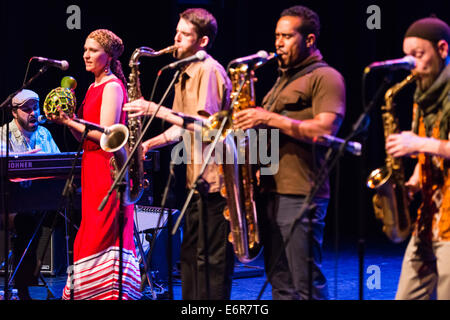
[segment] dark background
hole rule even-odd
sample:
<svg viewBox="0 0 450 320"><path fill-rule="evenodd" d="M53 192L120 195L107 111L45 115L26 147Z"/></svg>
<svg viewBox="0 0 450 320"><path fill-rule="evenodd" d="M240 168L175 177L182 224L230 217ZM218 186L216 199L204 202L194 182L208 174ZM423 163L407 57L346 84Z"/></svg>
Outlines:
<svg viewBox="0 0 450 320"><path fill-rule="evenodd" d="M31 85L30 89L34 90L41 96L41 106L48 92L59 85L63 76L71 75L79 82L75 93L80 104L88 87L94 77L85 71L82 57L85 38L94 29L107 27L123 39L126 48L120 60L127 78L130 71L128 61L135 47L146 46L159 50L172 44L179 13L189 7L204 7L214 14L218 21L219 33L210 54L225 66L232 59L254 53L260 50L274 51L274 29L279 15L284 8L299 4L307 6L319 14L322 27L318 45L326 61L342 73L347 84L347 114L338 136L347 137L363 110L361 83L363 68L372 62L403 57L402 40L407 27L414 21L434 13L446 22L450 21L448 0L414 1L296 1L180 0L147 1L60 1L33 2L0 0L0 30L1 42L0 101L4 100L22 84L29 59L33 56L39 56L69 61L70 67L66 72L52 67ZM363 156L344 155L332 175L333 196L327 218L326 243L338 238L352 241L363 235L371 239L386 241L379 222L374 219L371 201L373 192L365 186L367 176L371 170L384 164L384 140L380 119L380 100L371 114L371 120L368 132L353 139L364 143ZM174 60L169 55L152 58L141 58L141 89L145 98L149 97L158 69ZM273 63L257 70L256 97L259 102L275 81L276 69ZM411 118L411 98L414 88L413 84L398 95L398 108L402 129L408 129ZM170 148L161 149L161 170L154 174L155 200L154 205L158 206L167 176L167 171ZM46 124L62 151L76 151L77 144L68 131L54 124ZM69 30L65 24L70 15L66 13L67 7L74 4L81 8L81 30ZM381 8L381 30L369 30L365 24L370 15L366 13L367 7L374 4ZM366 98L370 101L386 72L373 72L366 81ZM173 206L180 206L184 202L179 193L184 183L183 168L177 168L177 184L170 199ZM157 86L155 100L159 101L173 73L165 72ZM160 133L164 124L156 120L147 137ZM394 82L401 80L408 74L405 70L392 73ZM39 70L40 65L34 60L29 67L29 78ZM409 174L412 164L408 160L405 167ZM171 96L164 104L171 106Z"/></svg>

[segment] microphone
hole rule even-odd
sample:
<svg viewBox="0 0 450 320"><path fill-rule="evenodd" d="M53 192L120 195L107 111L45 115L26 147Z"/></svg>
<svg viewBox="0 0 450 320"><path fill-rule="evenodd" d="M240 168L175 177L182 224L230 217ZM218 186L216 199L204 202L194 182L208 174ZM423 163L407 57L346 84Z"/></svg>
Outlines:
<svg viewBox="0 0 450 320"><path fill-rule="evenodd" d="M109 135L111 132L109 128L108 127L104 127L98 124L93 123L82 119L73 118L72 120L85 125L88 129L93 130L99 131L105 134L105 135Z"/></svg>
<svg viewBox="0 0 450 320"><path fill-rule="evenodd" d="M276 53L271 52L266 59L263 59L255 63L253 69L255 70L260 67L264 65L268 62L274 59L274 58L278 58L279 55Z"/></svg>
<svg viewBox="0 0 450 320"><path fill-rule="evenodd" d="M254 54L232 60L229 64L230 65L245 63L257 63L262 61L266 61L269 57L269 55L266 51L262 50L261 50Z"/></svg>
<svg viewBox="0 0 450 320"><path fill-rule="evenodd" d="M416 62L415 58L409 55L406 56L402 58L377 62L375 62L371 64L365 68L364 73L368 73L372 70L377 69L391 69L389 70L405 69L410 70L415 68Z"/></svg>
<svg viewBox="0 0 450 320"><path fill-rule="evenodd" d="M324 144L327 146L334 148L338 148L345 143L345 140L344 140L340 138L329 135L324 134L319 137L319 138L325 140ZM353 154L353 155L360 156L362 147L360 143L358 142L348 141L345 146L345 150ZM318 140L317 137L313 140L316 142Z"/></svg>
<svg viewBox="0 0 450 320"><path fill-rule="evenodd" d="M50 59L42 57L33 57L30 59L34 60L33 59L50 66L56 67L62 70L67 70L69 67L69 63L65 60L58 60Z"/></svg>
<svg viewBox="0 0 450 320"><path fill-rule="evenodd" d="M50 122L46 117L45 115L39 115L37 119L37 121L39 125L43 124L47 122Z"/></svg>
<svg viewBox="0 0 450 320"><path fill-rule="evenodd" d="M200 50L195 54L191 56L174 62L164 67L163 68L162 70L167 68L171 69L175 69L176 68L181 67L192 62L199 61L203 61L206 57L206 52L202 50Z"/></svg>

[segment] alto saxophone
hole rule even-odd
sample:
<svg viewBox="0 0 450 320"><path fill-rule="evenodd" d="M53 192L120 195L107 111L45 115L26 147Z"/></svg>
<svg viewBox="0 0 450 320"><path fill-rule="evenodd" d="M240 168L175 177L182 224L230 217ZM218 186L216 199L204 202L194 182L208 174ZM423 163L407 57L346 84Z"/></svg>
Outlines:
<svg viewBox="0 0 450 320"><path fill-rule="evenodd" d="M128 133L120 127L121 131L113 131L114 134L106 135L102 135L103 143L101 140L102 149L106 150L110 152L114 152L114 157L111 158L113 169L113 175L116 175L127 159L129 153L135 146L141 134L142 128L142 117L129 117L127 123ZM127 189L125 193L125 204L134 204L140 199L147 184L144 178L144 172L142 156L142 148L140 144L130 161L126 178L127 182ZM130 72L127 91L128 95L128 101L133 101L142 97L140 88L139 71L139 58L143 56L154 57L164 54L174 52L177 47L173 45L159 51L156 51L148 47L141 47L134 50L129 62Z"/></svg>
<svg viewBox="0 0 450 320"><path fill-rule="evenodd" d="M383 231L392 242L399 243L405 240L410 234L412 229L409 208L409 200L405 184L405 180L403 163L401 158L395 158L387 153L384 167L373 170L367 180L367 186L372 189L376 189L376 193L373 197L373 205L375 214L377 218L383 221ZM386 91L384 98L386 103L382 108L382 117L385 140L390 134L399 133L399 128L398 121L394 113L394 99L398 92L415 80L416 76L413 72L402 81L396 84Z"/></svg>

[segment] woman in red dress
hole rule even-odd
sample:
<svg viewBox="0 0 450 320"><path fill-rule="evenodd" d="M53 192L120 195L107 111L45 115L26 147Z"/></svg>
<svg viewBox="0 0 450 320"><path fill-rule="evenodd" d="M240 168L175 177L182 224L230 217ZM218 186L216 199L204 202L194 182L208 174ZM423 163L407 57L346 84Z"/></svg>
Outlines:
<svg viewBox="0 0 450 320"><path fill-rule="evenodd" d="M74 263L63 292L63 299L90 299L113 300L119 298L119 276L120 260L119 223L120 203L115 191L113 192L102 212L97 209L113 183L110 161L114 154L101 150L99 143L102 133L90 130L83 144L82 169L82 220L75 239L73 257ZM85 41L83 58L86 66L86 70L94 74L96 80L90 86L81 107L78 111L78 117L105 127L118 123L126 123L126 114L121 108L127 100L126 81L118 58L123 52L123 41L110 30L100 29L92 32ZM124 208L122 279L122 299L139 299L141 295L139 266L136 257L133 236L133 205ZM80 140L86 127L63 114L57 121L68 126L76 138Z"/></svg>

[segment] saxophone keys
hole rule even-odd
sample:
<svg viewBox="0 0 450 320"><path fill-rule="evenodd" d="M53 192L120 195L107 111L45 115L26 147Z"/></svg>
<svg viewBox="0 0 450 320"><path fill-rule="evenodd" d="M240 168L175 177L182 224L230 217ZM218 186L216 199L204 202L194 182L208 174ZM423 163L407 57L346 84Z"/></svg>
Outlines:
<svg viewBox="0 0 450 320"><path fill-rule="evenodd" d="M228 236L228 241L233 244L234 244L233 237L233 235L231 231Z"/></svg>
<svg viewBox="0 0 450 320"><path fill-rule="evenodd" d="M225 207L225 209L223 211L223 215L225 219L229 221L230 219L230 212L228 208L229 207Z"/></svg>

